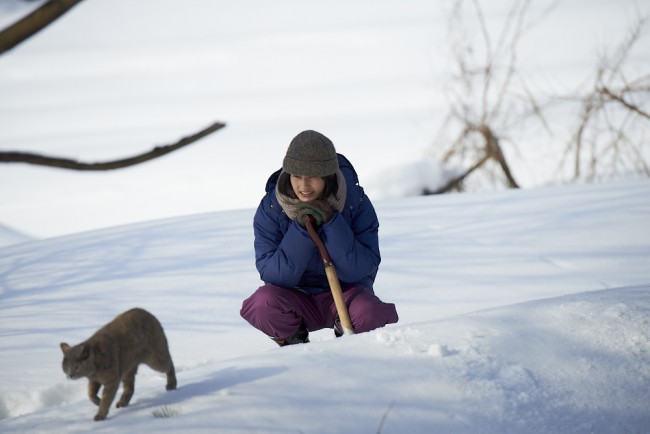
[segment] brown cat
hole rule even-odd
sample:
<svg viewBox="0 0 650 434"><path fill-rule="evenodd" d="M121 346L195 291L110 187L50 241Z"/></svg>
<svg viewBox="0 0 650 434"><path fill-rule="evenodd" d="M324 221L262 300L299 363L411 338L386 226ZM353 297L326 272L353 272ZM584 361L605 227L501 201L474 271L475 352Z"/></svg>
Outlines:
<svg viewBox="0 0 650 434"><path fill-rule="evenodd" d="M88 394L91 401L100 407L94 421L104 420L115 397L121 380L123 384L123 392L116 406L118 408L127 406L134 392L135 375L140 364L144 363L153 369L167 374L167 390L174 390L177 384L174 366L169 352L168 345L162 326L154 316L145 310L139 308L135 308L121 314L100 329L86 341L72 347L65 343L60 344L64 356L62 364L63 371L71 379L88 378ZM97 394L101 386L103 386L102 399L98 398Z"/></svg>

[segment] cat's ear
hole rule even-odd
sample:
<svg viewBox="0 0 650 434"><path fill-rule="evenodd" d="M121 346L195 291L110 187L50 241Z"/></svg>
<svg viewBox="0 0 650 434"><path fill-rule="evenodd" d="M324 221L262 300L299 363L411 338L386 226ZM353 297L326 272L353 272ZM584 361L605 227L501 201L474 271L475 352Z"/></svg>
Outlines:
<svg viewBox="0 0 650 434"><path fill-rule="evenodd" d="M81 354L78 359L80 361L87 360L90 354L90 345L86 344L84 344L82 348L82 350Z"/></svg>
<svg viewBox="0 0 650 434"><path fill-rule="evenodd" d="M70 346L66 343L62 342L60 345L61 349L64 354L66 354L70 348Z"/></svg>

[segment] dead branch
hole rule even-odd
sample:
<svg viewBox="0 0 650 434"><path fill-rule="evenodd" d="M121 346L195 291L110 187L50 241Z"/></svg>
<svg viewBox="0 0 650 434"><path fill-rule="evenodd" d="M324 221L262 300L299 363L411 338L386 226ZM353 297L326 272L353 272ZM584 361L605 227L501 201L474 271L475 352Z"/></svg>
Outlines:
<svg viewBox="0 0 650 434"><path fill-rule="evenodd" d="M26 152L0 151L0 163L22 163L82 171L103 171L124 168L145 162L165 155L190 144L224 127L223 123L217 122L206 128L171 145L159 146L148 152L133 157L112 161L92 163L80 162L72 159L62 158ZM31 13L0 32L0 55L13 48L50 24L83 0L49 0Z"/></svg>
<svg viewBox="0 0 650 434"><path fill-rule="evenodd" d="M607 87L604 86L600 88L599 87L598 92L610 98L611 100L619 102L621 104L629 110L649 120L650 120L650 114L641 109L637 106L625 100L621 94L617 94L613 92Z"/></svg>
<svg viewBox="0 0 650 434"><path fill-rule="evenodd" d="M488 125L481 125L476 127L478 131L484 139L485 147L485 155L498 163L507 179L510 188L520 188L514 178L502 150L499 139Z"/></svg>
<svg viewBox="0 0 650 434"><path fill-rule="evenodd" d="M50 0L26 16L0 32L0 55L24 41L50 24L83 0Z"/></svg>
<svg viewBox="0 0 650 434"><path fill-rule="evenodd" d="M565 154L560 166L568 163L573 165L573 181L582 178L590 182L605 177L627 176L632 173L648 176L648 162L642 149L647 143L642 134L650 118L650 113L642 105L648 103L650 96L650 75L642 75L630 81L623 73L626 62L629 58L632 50L639 41L648 22L648 15L637 19L626 36L616 49L603 55L599 61L591 86L587 93L580 98L581 112L574 132L567 145Z"/></svg>
<svg viewBox="0 0 650 434"><path fill-rule="evenodd" d="M478 161L464 172L458 176L451 179L442 187L434 191L430 191L426 190L422 193L425 195L436 194L442 194L447 193L453 191L461 191L463 181L477 169L481 167L485 163L489 160L489 156L485 155L483 158Z"/></svg>
<svg viewBox="0 0 650 434"><path fill-rule="evenodd" d="M148 152L132 157L124 159L105 162L93 163L85 163L69 159L46 156L40 154L16 152L0 152L0 163L23 163L53 167L81 171L103 171L124 168L145 162L163 156L190 144L224 127L224 123L216 122L208 127L173 144L164 146L159 146Z"/></svg>
<svg viewBox="0 0 650 434"><path fill-rule="evenodd" d="M458 72L457 85L446 90L454 99L449 115L443 125L444 130L458 133L457 139L445 144L442 154L444 162L448 164L456 163L465 167L460 174L434 193L441 193L461 189L463 181L473 173L483 172L499 183L503 182L508 188L519 188L503 147L503 137L507 136L512 125L520 125L521 121L511 119L536 118L548 129L548 125L541 112L542 108L524 84L524 91L515 92L515 79L519 77L517 69L517 46L533 24L528 19L531 4L531 0L514 0L504 23L493 43L479 0L470 0L470 11L477 24L468 26L467 17L463 16L463 0L457 0L454 4L450 21L450 35ZM482 50L476 50L473 45L469 45L472 37L462 28L467 28L477 32ZM551 9L545 9L542 15L547 15ZM492 165L485 164L491 161L496 164Z"/></svg>

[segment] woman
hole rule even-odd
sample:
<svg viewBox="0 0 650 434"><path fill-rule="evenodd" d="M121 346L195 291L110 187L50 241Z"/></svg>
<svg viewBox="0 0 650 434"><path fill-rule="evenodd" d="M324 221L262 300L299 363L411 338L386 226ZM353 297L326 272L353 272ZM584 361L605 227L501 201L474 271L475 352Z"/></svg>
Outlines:
<svg viewBox="0 0 650 434"><path fill-rule="evenodd" d="M266 186L266 194L261 201L254 218L256 267L264 284L249 298L243 302L241 314L249 323L269 336L281 346L308 342L308 332L333 327L337 337L341 335L340 324L322 260L303 223L303 216L311 215L317 226L317 230L333 261L355 333L365 332L399 321L395 305L382 302L374 293L372 288L381 258L378 243L378 220L373 206L358 183L357 174L347 159L336 153L333 143L322 134L310 130L301 132L291 142L283 161L282 169L271 175Z"/></svg>

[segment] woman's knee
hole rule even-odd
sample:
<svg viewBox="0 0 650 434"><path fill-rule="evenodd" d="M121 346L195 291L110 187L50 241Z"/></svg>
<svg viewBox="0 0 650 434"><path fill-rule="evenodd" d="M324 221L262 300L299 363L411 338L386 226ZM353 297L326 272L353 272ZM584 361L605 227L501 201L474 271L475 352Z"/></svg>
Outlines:
<svg viewBox="0 0 650 434"><path fill-rule="evenodd" d="M266 309L277 297L280 288L270 284L266 284L258 288L250 297L243 301L240 313L242 317L247 318L257 310L262 309Z"/></svg>
<svg viewBox="0 0 650 434"><path fill-rule="evenodd" d="M371 290L360 290L350 299L349 306L349 312L355 331L359 333L373 330L398 321L398 315L394 304L381 301Z"/></svg>

